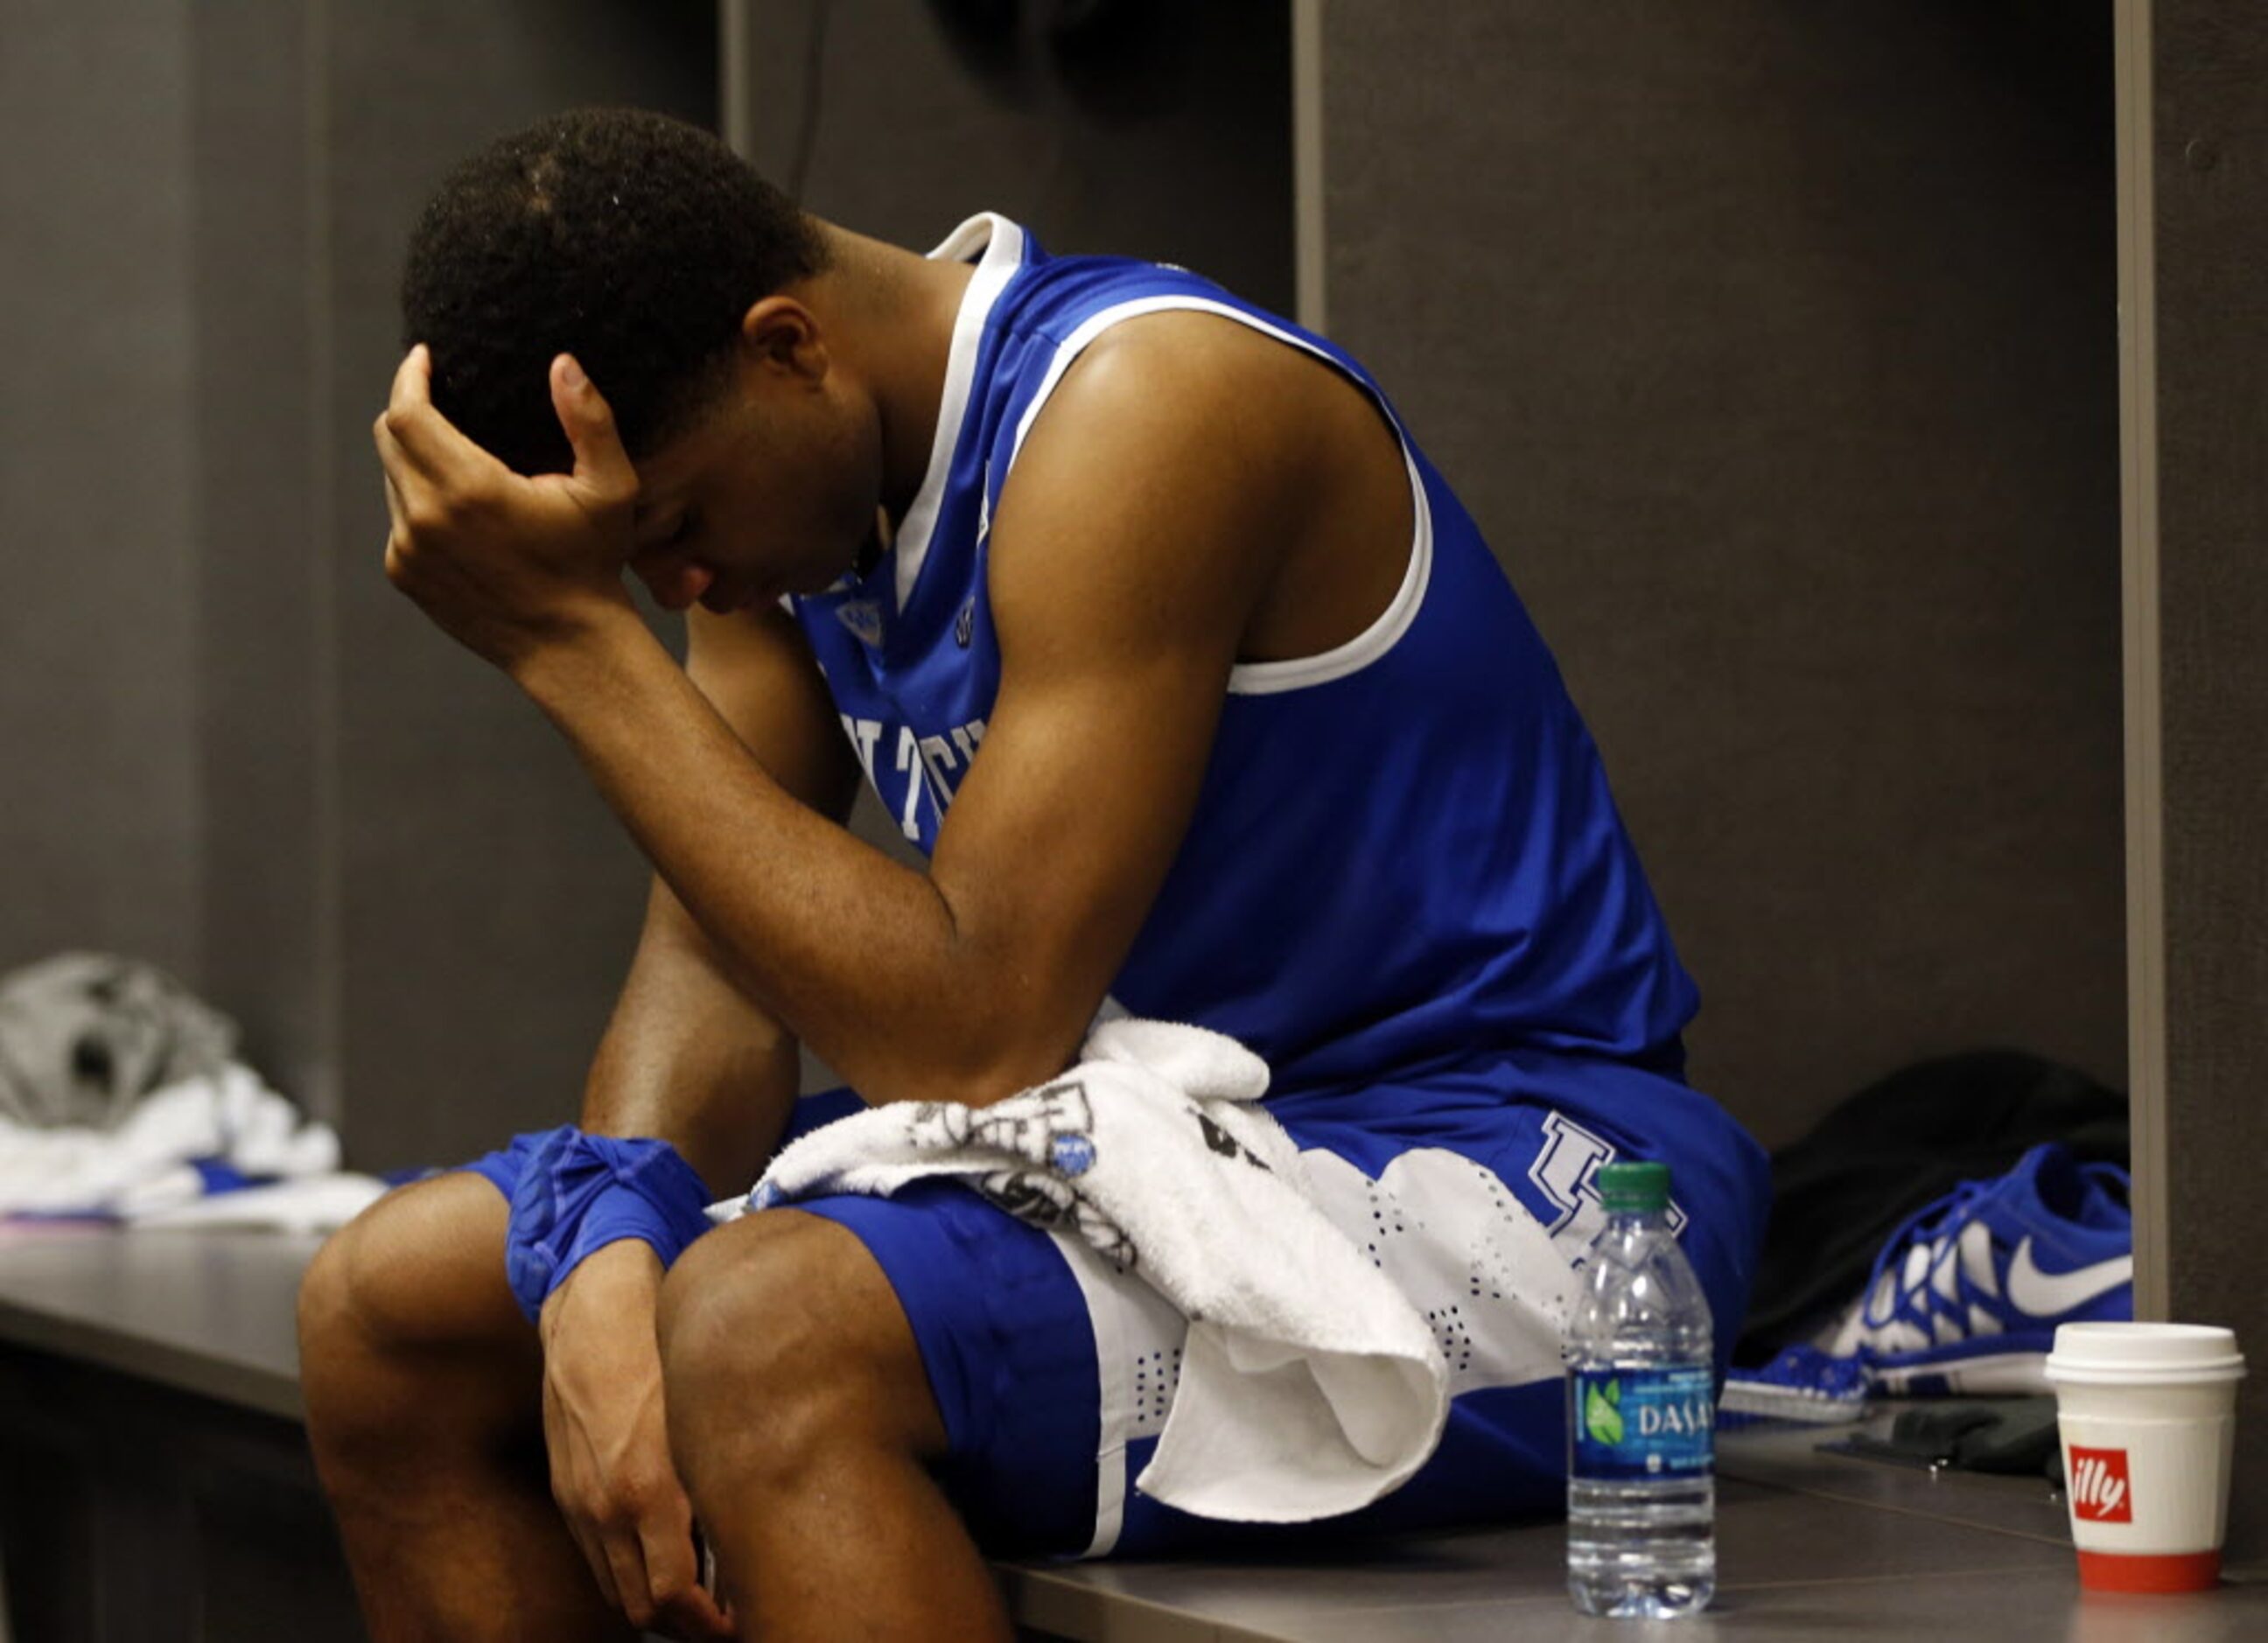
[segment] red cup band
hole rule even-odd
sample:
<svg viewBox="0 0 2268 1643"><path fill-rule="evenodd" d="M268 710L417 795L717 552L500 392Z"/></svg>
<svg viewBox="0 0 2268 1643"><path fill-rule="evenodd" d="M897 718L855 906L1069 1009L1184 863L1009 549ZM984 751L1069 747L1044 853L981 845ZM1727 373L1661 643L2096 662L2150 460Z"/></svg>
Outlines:
<svg viewBox="0 0 2268 1643"><path fill-rule="evenodd" d="M2221 1558L2219 1549L2192 1553L2146 1555L2077 1551L2081 1588L2099 1591L2134 1593L2176 1593L2211 1589L2218 1584Z"/></svg>

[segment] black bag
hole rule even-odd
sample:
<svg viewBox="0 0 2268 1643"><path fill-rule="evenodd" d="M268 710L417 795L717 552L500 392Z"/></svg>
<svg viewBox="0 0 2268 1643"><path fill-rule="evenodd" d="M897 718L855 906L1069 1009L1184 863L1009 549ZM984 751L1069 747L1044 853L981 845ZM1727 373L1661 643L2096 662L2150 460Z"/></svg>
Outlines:
<svg viewBox="0 0 2268 1643"><path fill-rule="evenodd" d="M1764 1364L1782 1347L1805 1338L1862 1288L1882 1242L1905 1217L1963 1182L2005 1175L2029 1148L2043 1141L2062 1141L2079 1161L2128 1162L2130 1132L2126 1097L2073 1069L2022 1051L1993 1049L1931 1060L1898 1071L1842 1101L1808 1135L1772 1156L1774 1197L1768 1234L1734 1362Z"/></svg>

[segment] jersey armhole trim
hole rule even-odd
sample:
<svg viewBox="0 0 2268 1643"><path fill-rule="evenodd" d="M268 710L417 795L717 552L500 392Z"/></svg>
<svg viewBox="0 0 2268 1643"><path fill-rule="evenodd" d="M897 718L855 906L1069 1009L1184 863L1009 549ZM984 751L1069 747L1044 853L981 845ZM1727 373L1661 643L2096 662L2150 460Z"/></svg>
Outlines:
<svg viewBox="0 0 2268 1643"><path fill-rule="evenodd" d="M1406 430L1378 389L1312 343L1230 304L1194 295L1170 294L1137 298L1101 310L1085 320L1063 340L1018 424L1009 457L1009 471L1037 416L1071 364L1103 331L1127 320L1162 311L1198 311L1233 320L1323 361L1368 394L1395 431L1410 483L1414 526L1409 560L1402 583L1385 610L1362 632L1340 645L1309 657L1236 665L1226 684L1229 695L1270 695L1312 687L1350 676L1383 657L1411 626L1423 603L1432 569L1433 534L1427 495Z"/></svg>

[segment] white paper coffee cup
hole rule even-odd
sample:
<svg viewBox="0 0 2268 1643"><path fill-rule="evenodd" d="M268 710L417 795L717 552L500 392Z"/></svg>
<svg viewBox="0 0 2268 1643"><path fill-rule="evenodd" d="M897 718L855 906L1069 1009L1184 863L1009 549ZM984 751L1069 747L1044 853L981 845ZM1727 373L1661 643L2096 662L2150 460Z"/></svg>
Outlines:
<svg viewBox="0 0 2268 1643"><path fill-rule="evenodd" d="M2083 1588L2110 1591L2171 1592L2209 1588L2218 1581L2233 1446L2235 1390L2246 1367L2231 1330L2213 1326L2138 1323L2095 1323L2060 1325L2044 1370L2056 1392L2068 1510Z"/></svg>

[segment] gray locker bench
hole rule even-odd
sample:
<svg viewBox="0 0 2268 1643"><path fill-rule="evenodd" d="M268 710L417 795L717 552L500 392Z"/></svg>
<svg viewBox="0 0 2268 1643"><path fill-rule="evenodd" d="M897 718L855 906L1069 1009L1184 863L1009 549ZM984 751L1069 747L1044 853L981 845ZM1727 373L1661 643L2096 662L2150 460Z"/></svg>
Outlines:
<svg viewBox="0 0 2268 1643"><path fill-rule="evenodd" d="M89 1233L27 1239L0 1234L0 1577L8 1586L17 1643L358 1637L351 1595L305 1452L294 1349L292 1300L314 1239L225 1233ZM1720 1450L1720 1595L1711 1615L1677 1635L1804 1638L1851 1629L1873 1639L2144 1639L2192 1643L2268 1634L2268 1586L2231 1586L2205 1598L2080 1600L2060 1506L2043 1482L1928 1474L1819 1455L1818 1432L1778 1427L1725 1433ZM1630 1627L1574 1616L1562 1595L1560 1528L1543 1525L1406 1540L1330 1561L1001 1566L999 1574L1018 1621L1035 1638L1104 1643L1478 1643L1515 1637L1631 1639Z"/></svg>

